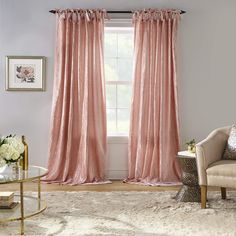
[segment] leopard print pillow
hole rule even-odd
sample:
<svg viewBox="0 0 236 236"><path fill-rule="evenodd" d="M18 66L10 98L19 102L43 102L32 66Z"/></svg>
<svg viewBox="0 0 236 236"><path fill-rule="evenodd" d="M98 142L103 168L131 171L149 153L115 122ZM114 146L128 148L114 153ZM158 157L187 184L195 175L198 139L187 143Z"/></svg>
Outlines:
<svg viewBox="0 0 236 236"><path fill-rule="evenodd" d="M232 160L236 160L236 127L234 124L231 129L229 137L223 154L223 159Z"/></svg>

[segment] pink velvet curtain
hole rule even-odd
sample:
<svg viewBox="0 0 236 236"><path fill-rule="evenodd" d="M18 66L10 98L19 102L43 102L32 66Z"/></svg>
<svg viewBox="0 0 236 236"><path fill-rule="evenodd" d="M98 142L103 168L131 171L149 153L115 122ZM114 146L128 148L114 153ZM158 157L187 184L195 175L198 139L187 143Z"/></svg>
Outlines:
<svg viewBox="0 0 236 236"><path fill-rule="evenodd" d="M179 135L178 118L177 95L176 68L176 52L175 48L178 24L180 17L180 11L154 10L145 10L135 12L133 16L133 21L135 30L134 83L129 144L129 165L128 182L150 185L172 184L179 181L180 171L176 157L179 145Z"/></svg>
<svg viewBox="0 0 236 236"><path fill-rule="evenodd" d="M44 181L51 183L75 184L90 183L104 183L105 179L104 170L104 161L106 150L106 123L104 71L103 50L104 26L104 19L107 13L102 10L71 10L57 10L57 34L55 60L53 101L51 127L50 148L48 165L49 173Z"/></svg>

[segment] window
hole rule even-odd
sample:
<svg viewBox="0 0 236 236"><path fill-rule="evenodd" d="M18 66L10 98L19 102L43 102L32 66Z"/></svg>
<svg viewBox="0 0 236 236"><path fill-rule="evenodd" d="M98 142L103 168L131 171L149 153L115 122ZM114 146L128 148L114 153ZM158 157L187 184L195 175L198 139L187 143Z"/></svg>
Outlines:
<svg viewBox="0 0 236 236"><path fill-rule="evenodd" d="M107 127L108 135L127 135L129 130L132 87L133 58L133 29L125 27L119 28L111 28L107 27L105 30L105 56L104 54L105 62L105 69L106 91L107 120Z"/></svg>

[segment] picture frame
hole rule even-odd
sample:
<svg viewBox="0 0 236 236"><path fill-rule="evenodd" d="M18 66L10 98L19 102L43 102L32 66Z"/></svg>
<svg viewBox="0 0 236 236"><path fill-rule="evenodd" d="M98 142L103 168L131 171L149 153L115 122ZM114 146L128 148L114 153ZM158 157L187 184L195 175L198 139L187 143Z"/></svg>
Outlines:
<svg viewBox="0 0 236 236"><path fill-rule="evenodd" d="M45 91L45 71L46 57L42 56L6 56L6 90L9 91Z"/></svg>

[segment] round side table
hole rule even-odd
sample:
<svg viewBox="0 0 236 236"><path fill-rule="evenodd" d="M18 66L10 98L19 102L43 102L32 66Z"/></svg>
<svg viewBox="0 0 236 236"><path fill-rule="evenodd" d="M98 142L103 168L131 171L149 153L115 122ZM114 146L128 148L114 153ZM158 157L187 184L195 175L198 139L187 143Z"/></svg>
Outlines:
<svg viewBox="0 0 236 236"><path fill-rule="evenodd" d="M47 175L48 170L42 167L36 166L29 166L27 170L20 170L18 174L13 174L11 170L7 169L0 174L0 186L4 184L19 183L20 187L20 195L15 195L14 199L18 202L20 206L15 208L11 210L0 209L0 223L12 221L21 221L20 235L24 235L24 220L31 217L41 213L46 209L46 202L41 199L41 177ZM32 181L36 179L38 186L38 197L26 196L24 188L24 183Z"/></svg>
<svg viewBox="0 0 236 236"><path fill-rule="evenodd" d="M174 198L178 201L185 202L200 202L201 200L201 196L200 187L198 183L198 177L196 159L196 155L195 153L191 153L187 151L182 151L178 153L177 157L179 160L182 171L182 181L183 185Z"/></svg>

